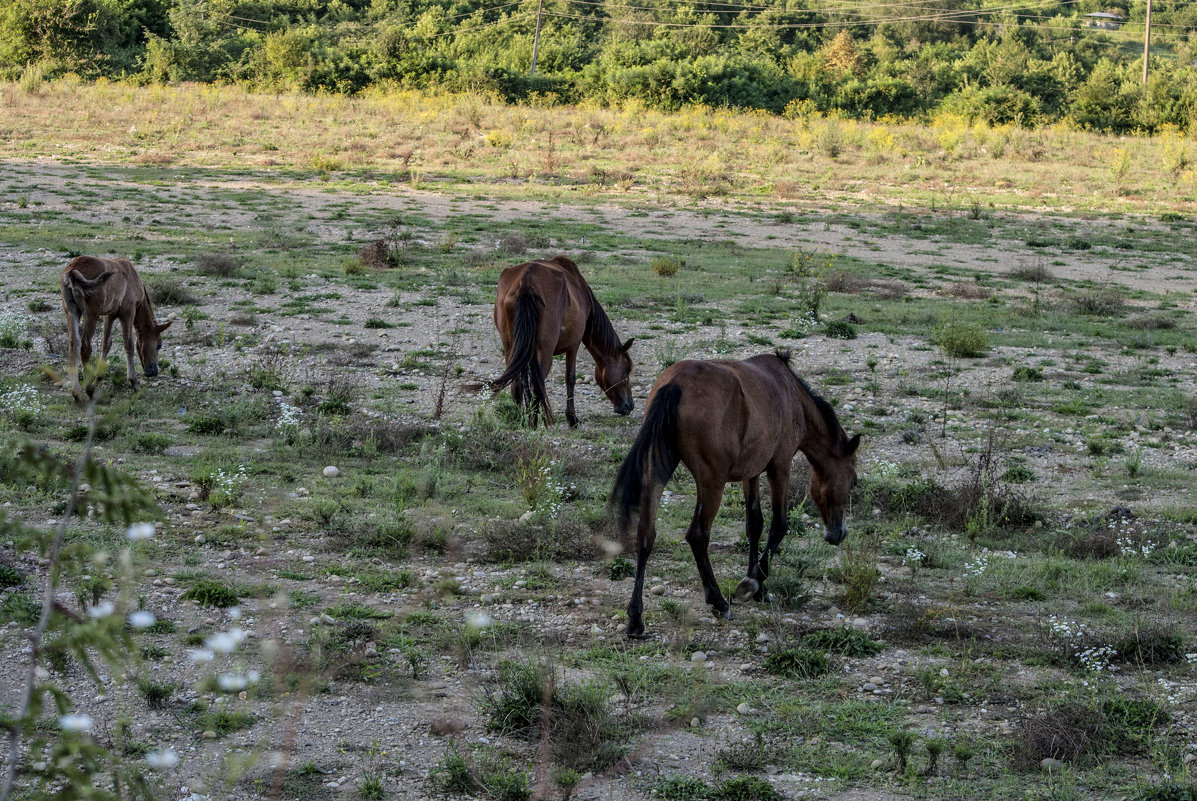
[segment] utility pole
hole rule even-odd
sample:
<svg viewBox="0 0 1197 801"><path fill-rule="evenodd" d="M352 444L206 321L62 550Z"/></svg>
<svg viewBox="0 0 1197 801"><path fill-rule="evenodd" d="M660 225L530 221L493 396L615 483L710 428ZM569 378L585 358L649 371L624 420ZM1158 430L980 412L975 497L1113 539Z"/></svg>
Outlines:
<svg viewBox="0 0 1197 801"><path fill-rule="evenodd" d="M541 25L543 5L543 0L539 0L534 39L530 76L535 76L539 40Z"/></svg>
<svg viewBox="0 0 1197 801"><path fill-rule="evenodd" d="M1151 18L1151 0L1147 0L1145 27L1144 49L1142 79L1143 86L1147 86L1148 77L1150 42Z"/></svg>

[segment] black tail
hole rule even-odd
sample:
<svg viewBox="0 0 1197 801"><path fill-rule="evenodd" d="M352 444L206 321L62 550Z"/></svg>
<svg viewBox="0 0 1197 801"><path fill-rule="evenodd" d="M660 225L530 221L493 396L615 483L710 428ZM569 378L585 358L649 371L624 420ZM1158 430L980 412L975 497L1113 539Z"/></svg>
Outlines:
<svg viewBox="0 0 1197 801"><path fill-rule="evenodd" d="M672 476L680 460L678 444L678 407L682 390L677 384L668 384L657 390L632 447L618 471L610 502L617 507L620 531L625 533L635 511L640 507L647 476L649 487L663 487Z"/></svg>
<svg viewBox="0 0 1197 801"><path fill-rule="evenodd" d="M518 378L526 394L530 392L533 415L538 409L543 411L546 425L552 423L553 419L547 396L547 390L537 351L537 341L543 300L527 284L520 289L515 302L515 316L511 349L508 355L508 367L491 385L497 392Z"/></svg>

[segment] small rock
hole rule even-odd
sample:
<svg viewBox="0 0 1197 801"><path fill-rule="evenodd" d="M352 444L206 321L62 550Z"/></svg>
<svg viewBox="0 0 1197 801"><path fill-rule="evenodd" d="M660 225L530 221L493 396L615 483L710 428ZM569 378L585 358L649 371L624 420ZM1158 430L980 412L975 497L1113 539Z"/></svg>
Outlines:
<svg viewBox="0 0 1197 801"><path fill-rule="evenodd" d="M769 642L770 638L766 633L762 632L756 638L756 643L760 644L764 644Z"/></svg>
<svg viewBox="0 0 1197 801"><path fill-rule="evenodd" d="M883 678L879 676L870 677L869 682L870 682L879 686L885 683Z"/></svg>
<svg viewBox="0 0 1197 801"><path fill-rule="evenodd" d="M738 714L745 715L750 714L752 710L750 706L747 702L743 702L737 706L736 710Z"/></svg>
<svg viewBox="0 0 1197 801"><path fill-rule="evenodd" d="M217 733L213 730L207 730L203 732L202 737L204 739L213 740L217 738Z"/></svg>
<svg viewBox="0 0 1197 801"><path fill-rule="evenodd" d="M701 663L705 663L707 660L707 654L702 651L697 651L692 654L691 659L692 662Z"/></svg>
<svg viewBox="0 0 1197 801"><path fill-rule="evenodd" d="M1059 772L1064 766L1060 760L1049 757L1042 760L1040 764L1041 769L1053 773Z"/></svg>
<svg viewBox="0 0 1197 801"><path fill-rule="evenodd" d="M336 478L339 474L339 469L335 466L329 465L331 466L326 466L323 470L324 477L329 478Z"/></svg>
<svg viewBox="0 0 1197 801"><path fill-rule="evenodd" d="M662 596L666 594L666 589L665 585L661 584L657 584L650 589L650 593L655 596Z"/></svg>
<svg viewBox="0 0 1197 801"><path fill-rule="evenodd" d="M879 689L877 684L872 682L868 682L863 685L862 690L866 692L873 692Z"/></svg>
<svg viewBox="0 0 1197 801"><path fill-rule="evenodd" d="M532 510L528 510L520 516L519 521L521 523L526 523L531 520L534 516L534 512Z"/></svg>
<svg viewBox="0 0 1197 801"><path fill-rule="evenodd" d="M690 722L690 728L698 728L702 725L701 720L697 717L693 717Z"/></svg>

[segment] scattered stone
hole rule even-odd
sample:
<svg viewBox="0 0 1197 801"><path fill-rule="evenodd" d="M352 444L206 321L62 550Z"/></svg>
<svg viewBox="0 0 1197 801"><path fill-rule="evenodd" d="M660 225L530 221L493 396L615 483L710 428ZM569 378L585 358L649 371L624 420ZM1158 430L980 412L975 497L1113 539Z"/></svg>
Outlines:
<svg viewBox="0 0 1197 801"><path fill-rule="evenodd" d="M528 510L519 517L519 523L526 523L530 521L534 516L534 512L532 510Z"/></svg>
<svg viewBox="0 0 1197 801"><path fill-rule="evenodd" d="M329 478L336 478L339 474L339 469L335 466L329 465L331 466L326 466L323 470L324 477Z"/></svg>
<svg viewBox="0 0 1197 801"><path fill-rule="evenodd" d="M879 689L878 685L872 682L868 682L863 685L862 690L865 692L874 692Z"/></svg>
<svg viewBox="0 0 1197 801"><path fill-rule="evenodd" d="M760 644L764 644L770 641L769 635L763 632L756 637L756 643Z"/></svg>
<svg viewBox="0 0 1197 801"><path fill-rule="evenodd" d="M702 726L701 720L697 717L693 717L690 722L690 728L698 728Z"/></svg>
<svg viewBox="0 0 1197 801"><path fill-rule="evenodd" d="M213 730L207 730L203 732L202 737L204 739L211 740L215 740L217 737L217 733Z"/></svg>
<svg viewBox="0 0 1197 801"><path fill-rule="evenodd" d="M1042 760L1040 764L1041 769L1053 773L1059 772L1064 766L1060 760L1048 757Z"/></svg>
<svg viewBox="0 0 1197 801"><path fill-rule="evenodd" d="M743 715L747 715L751 713L751 709L750 705L746 702L742 702L737 706L736 710L738 714Z"/></svg>
<svg viewBox="0 0 1197 801"><path fill-rule="evenodd" d="M666 594L666 588L664 584L658 584L653 586L650 590L650 594L657 596L662 596Z"/></svg>
<svg viewBox="0 0 1197 801"><path fill-rule="evenodd" d="M702 651L697 651L692 654L691 659L692 662L701 663L705 663L707 660L707 654Z"/></svg>

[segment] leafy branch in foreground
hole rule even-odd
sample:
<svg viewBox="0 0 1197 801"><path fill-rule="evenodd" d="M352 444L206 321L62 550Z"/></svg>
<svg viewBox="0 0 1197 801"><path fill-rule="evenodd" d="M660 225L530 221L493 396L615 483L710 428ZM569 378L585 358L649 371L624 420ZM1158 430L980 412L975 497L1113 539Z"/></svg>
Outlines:
<svg viewBox="0 0 1197 801"><path fill-rule="evenodd" d="M141 521L161 516L152 496L131 477L91 458L96 429L96 400L87 407L87 437L79 456L72 463L33 443L24 444L0 458L0 469L9 480L18 475L38 477L44 487L70 486L65 509L53 530L48 532L0 518L0 531L12 535L21 548L37 549L47 559L48 573L37 621L29 635L31 655L19 709L0 726L7 733L8 747L0 801L6 801L12 796L21 759L23 739L29 742L27 758L40 762L36 780L43 788L54 788L55 797L66 799L123 799L130 795L152 799L153 787L140 765L129 764L120 749L106 747L89 734L95 725L90 715L76 710L72 698L54 682L43 663L60 664L70 657L84 668L98 687L103 687L96 665L97 658L110 666L122 665L134 649L130 630L143 629L154 623L154 615L141 610L119 615L116 603L97 601L83 614L55 599L66 573L106 569L107 552L92 550L87 560L64 549L65 535L82 503L80 489L85 479L94 487L86 501L99 520L126 525L129 544L120 555L119 568L131 580L137 542L154 535L154 524ZM173 751L159 751L147 756L147 764L167 767L178 760ZM48 731L42 720L48 700L57 715L57 727ZM121 610L133 606L127 596L120 600Z"/></svg>

